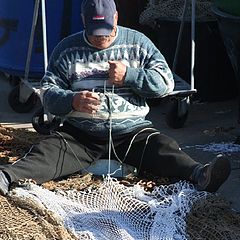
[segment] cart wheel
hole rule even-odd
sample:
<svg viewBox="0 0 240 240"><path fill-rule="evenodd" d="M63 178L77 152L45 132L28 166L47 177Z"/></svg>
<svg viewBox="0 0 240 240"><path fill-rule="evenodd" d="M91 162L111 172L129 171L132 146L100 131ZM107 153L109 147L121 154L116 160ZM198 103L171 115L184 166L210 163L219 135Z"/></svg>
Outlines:
<svg viewBox="0 0 240 240"><path fill-rule="evenodd" d="M187 97L183 98L174 98L170 99L169 108L169 109L166 115L166 121L167 123L170 127L175 129L183 127L188 116L189 98L190 97Z"/></svg>
<svg viewBox="0 0 240 240"><path fill-rule="evenodd" d="M26 113L31 111L34 107L36 103L36 94L34 93L32 93L26 102L22 103L19 101L20 91L20 86L18 85L13 88L8 97L8 102L11 107L15 112L20 113Z"/></svg>
<svg viewBox="0 0 240 240"><path fill-rule="evenodd" d="M44 121L44 110L42 106L41 108L37 110L34 114L32 118L32 125L35 130L39 133L44 135L48 135L61 124L61 119L58 117L54 117L51 122L48 122Z"/></svg>
<svg viewBox="0 0 240 240"><path fill-rule="evenodd" d="M18 85L19 85L20 81L21 83L21 78L19 76L9 75L7 79L8 79L10 85L14 87Z"/></svg>

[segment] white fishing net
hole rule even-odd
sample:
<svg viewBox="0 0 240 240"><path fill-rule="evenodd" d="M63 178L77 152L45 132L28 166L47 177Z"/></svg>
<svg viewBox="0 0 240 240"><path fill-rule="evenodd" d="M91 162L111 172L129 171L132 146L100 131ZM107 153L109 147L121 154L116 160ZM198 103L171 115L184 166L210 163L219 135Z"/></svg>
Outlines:
<svg viewBox="0 0 240 240"><path fill-rule="evenodd" d="M203 144L199 144L191 146L186 146L183 148L181 149L187 149L192 148L199 149L205 152L211 152L220 154L223 153L227 153L225 154L240 152L240 145L232 142L227 143L227 142L216 143L212 142L214 143Z"/></svg>
<svg viewBox="0 0 240 240"><path fill-rule="evenodd" d="M163 185L155 188L152 193L144 191L139 185L128 187L121 184L114 178L107 177L101 185L97 188L84 191L65 191L52 192L43 188L33 184L29 184L24 187L19 187L14 189L11 194L13 198L23 199L25 202L30 201L51 212L59 219L62 219L63 225L79 239L116 240L129 240L133 239L140 240L175 239L173 240L196 239L240 239L239 220L231 211L227 203L217 196L206 192L199 192L195 190L194 186L187 182L182 181L169 185ZM226 221L226 216L231 216L232 221Z"/></svg>
<svg viewBox="0 0 240 240"><path fill-rule="evenodd" d="M154 23L156 19L163 19L174 20L178 20L182 19L183 12L184 10L184 6L185 0L149 0L149 1L146 8L140 15L139 19L139 23L145 25L154 26L155 24ZM201 21L205 20L206 21L210 19L214 19L214 17L211 8L213 0L196 0L196 20ZM191 19L191 15L192 7L191 9L192 2L191 0L187 0L185 20L189 20Z"/></svg>

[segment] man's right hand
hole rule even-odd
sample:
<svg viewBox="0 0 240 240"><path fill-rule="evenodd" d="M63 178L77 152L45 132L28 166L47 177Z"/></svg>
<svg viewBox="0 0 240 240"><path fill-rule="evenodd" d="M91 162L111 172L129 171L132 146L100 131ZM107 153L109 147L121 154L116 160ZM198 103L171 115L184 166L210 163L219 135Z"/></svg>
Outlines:
<svg viewBox="0 0 240 240"><path fill-rule="evenodd" d="M92 114L96 113L99 108L101 102L100 101L100 97L98 93L92 92L86 90L84 91L79 92L73 96L72 106L75 111L83 112Z"/></svg>

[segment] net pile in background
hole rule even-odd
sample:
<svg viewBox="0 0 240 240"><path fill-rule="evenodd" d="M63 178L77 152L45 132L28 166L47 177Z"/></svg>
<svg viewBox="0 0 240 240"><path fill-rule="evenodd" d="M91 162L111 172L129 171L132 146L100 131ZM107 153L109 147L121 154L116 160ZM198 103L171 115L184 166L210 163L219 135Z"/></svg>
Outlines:
<svg viewBox="0 0 240 240"><path fill-rule="evenodd" d="M155 24L154 23L156 19L176 20L180 20L182 17L183 12L184 8L184 4L185 0L149 0L147 7L140 15L139 19L139 23L145 25L154 26ZM199 21L206 21L210 19L214 19L213 12L212 14L211 8L213 0L197 0L196 3L196 20ZM191 0L187 0L187 6L185 19L190 21L191 17Z"/></svg>
<svg viewBox="0 0 240 240"><path fill-rule="evenodd" d="M145 191L138 185L127 187L119 183L116 179L107 177L98 188L84 191L62 191L53 192L33 184L27 185L25 188L19 187L13 190L11 194L11 198L24 201L25 207L27 202L31 203L30 209L35 203L41 211L52 215L57 221L50 221L61 226L61 223L79 239L118 240L123 239L129 240L133 239L142 240L172 239L177 240L192 239L190 240L199 239L223 240L240 239L240 216L232 210L226 202L218 196L210 193L196 191L193 185L187 182L183 181L168 185L163 185L156 187L151 193ZM39 221L37 216L35 222Z"/></svg>
<svg viewBox="0 0 240 240"><path fill-rule="evenodd" d="M2 196L0 194L0 239L3 240L74 240L79 239L66 229L61 220L54 214L45 207L37 204L35 200L30 199L19 198L16 196L12 196L11 198Z"/></svg>

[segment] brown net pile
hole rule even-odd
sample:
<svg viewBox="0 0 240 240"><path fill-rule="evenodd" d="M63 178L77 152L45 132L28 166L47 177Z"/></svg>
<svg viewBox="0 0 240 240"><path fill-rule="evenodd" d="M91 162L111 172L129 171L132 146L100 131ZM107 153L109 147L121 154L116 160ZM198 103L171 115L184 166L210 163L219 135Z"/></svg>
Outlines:
<svg viewBox="0 0 240 240"><path fill-rule="evenodd" d="M182 19L182 17L184 9L184 4L185 0L149 0L148 4L146 8L140 15L139 20L140 24L152 26L154 26L154 22L158 19L174 20L178 20ZM196 16L195 16L197 21L206 21L210 19L215 19L211 9L212 4L212 0L197 0L196 3ZM186 11L185 20L190 20L191 18L192 11L191 4L192 6L191 0L187 0L187 7Z"/></svg>
<svg viewBox="0 0 240 240"><path fill-rule="evenodd" d="M187 228L186 230L192 240L196 239L207 239L211 240L218 239L231 240L229 239L235 240L240 239L240 214L233 211L229 205L229 203L220 198L218 198L214 195L208 195L207 199L201 199L201 201L196 201L193 206L191 210L188 214L186 219L187 223Z"/></svg>
<svg viewBox="0 0 240 240"><path fill-rule="evenodd" d="M62 240L73 240L77 239L72 233L68 232L61 222L53 213L49 211L45 208L42 208L35 203L30 200L31 199L27 200L15 198L11 198L0 196L0 240L44 240L48 239L55 240L55 239Z"/></svg>
<svg viewBox="0 0 240 240"><path fill-rule="evenodd" d="M36 132L30 131L26 129L21 129L7 128L3 126L0 125L0 164L9 163L13 162L18 158L24 155L27 150L31 147L31 145L35 144L41 139L45 138L45 136L37 134Z"/></svg>

